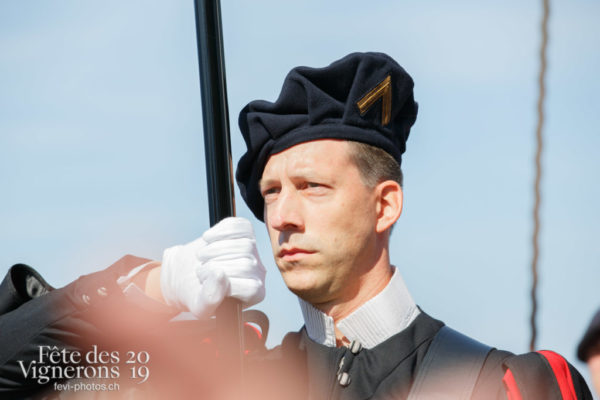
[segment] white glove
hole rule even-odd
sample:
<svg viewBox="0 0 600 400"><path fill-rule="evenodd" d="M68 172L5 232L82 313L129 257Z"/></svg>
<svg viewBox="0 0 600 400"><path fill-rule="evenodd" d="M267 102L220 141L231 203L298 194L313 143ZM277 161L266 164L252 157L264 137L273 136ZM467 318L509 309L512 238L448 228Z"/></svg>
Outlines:
<svg viewBox="0 0 600 400"><path fill-rule="evenodd" d="M199 318L211 317L225 297L234 297L242 301L247 308L263 300L265 295L264 281L266 272L258 254L252 225L247 219L234 217L224 219L208 230L201 237L187 244L172 247L164 250L161 271L161 290L166 302L182 310L188 310Z"/></svg>

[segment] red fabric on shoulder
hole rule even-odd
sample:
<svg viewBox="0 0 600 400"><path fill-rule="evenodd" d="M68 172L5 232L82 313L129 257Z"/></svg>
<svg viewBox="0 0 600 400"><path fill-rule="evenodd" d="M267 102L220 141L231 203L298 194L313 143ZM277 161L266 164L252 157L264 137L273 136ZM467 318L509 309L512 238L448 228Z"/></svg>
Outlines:
<svg viewBox="0 0 600 400"><path fill-rule="evenodd" d="M557 353L546 350L538 351L538 353L545 357L550 365L558 383L563 400L576 400L577 398L569 367L565 359Z"/></svg>
<svg viewBox="0 0 600 400"><path fill-rule="evenodd" d="M521 394L512 372L509 368L505 374L503 378L503 383L506 390L507 400L522 400Z"/></svg>

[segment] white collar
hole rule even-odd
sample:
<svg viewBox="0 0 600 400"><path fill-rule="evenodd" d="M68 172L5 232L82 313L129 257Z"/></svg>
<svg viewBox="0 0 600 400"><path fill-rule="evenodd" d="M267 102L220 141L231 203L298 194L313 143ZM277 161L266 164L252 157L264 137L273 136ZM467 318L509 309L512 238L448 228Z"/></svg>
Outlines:
<svg viewBox="0 0 600 400"><path fill-rule="evenodd" d="M394 273L388 285L379 293L348 316L337 323L337 329L350 341L358 341L366 348L372 348L409 326L420 313L419 309L412 298L399 272L394 266ZM299 299L302 312L308 336L316 342L331 347L336 347L334 319L317 309L309 303Z"/></svg>

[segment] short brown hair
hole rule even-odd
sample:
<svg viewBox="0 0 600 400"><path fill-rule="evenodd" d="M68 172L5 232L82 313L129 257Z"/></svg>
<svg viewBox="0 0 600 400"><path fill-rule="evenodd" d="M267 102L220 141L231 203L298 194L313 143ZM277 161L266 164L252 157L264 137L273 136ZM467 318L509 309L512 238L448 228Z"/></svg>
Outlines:
<svg viewBox="0 0 600 400"><path fill-rule="evenodd" d="M351 149L350 154L351 159L359 169L363 183L370 188L374 187L379 183L388 180L392 180L397 182L402 188L403 182L403 175L399 164L389 153L377 147L364 143L353 141L349 141Z"/></svg>

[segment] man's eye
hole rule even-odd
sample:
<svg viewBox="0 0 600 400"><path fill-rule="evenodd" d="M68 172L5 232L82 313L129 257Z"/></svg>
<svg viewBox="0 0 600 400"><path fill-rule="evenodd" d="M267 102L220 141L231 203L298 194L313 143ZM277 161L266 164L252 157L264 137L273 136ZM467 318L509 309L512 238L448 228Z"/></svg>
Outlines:
<svg viewBox="0 0 600 400"><path fill-rule="evenodd" d="M263 198L267 197L266 196L275 194L279 193L280 189L276 187L271 187L273 188L268 188L263 190L262 193Z"/></svg>
<svg viewBox="0 0 600 400"><path fill-rule="evenodd" d="M301 189L308 190L310 190L310 194L311 193L315 194L324 192L324 191L327 187L327 186L321 183L313 182L305 182L304 184L303 182Z"/></svg>

